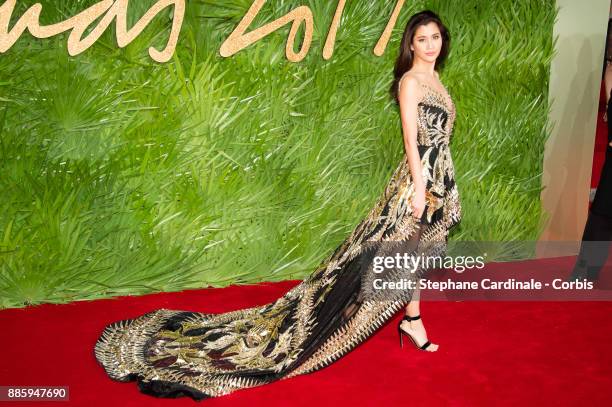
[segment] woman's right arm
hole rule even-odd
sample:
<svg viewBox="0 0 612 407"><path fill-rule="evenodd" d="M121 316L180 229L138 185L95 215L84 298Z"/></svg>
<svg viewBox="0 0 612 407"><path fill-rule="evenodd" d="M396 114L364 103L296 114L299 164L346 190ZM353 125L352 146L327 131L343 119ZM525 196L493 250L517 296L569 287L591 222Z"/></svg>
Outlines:
<svg viewBox="0 0 612 407"><path fill-rule="evenodd" d="M413 212L414 217L421 218L425 205L425 186L422 175L422 171L419 153L417 147L417 122L418 116L417 112L418 104L418 100L422 97L420 87L417 79L411 76L407 75L400 81L398 96L404 144L410 172L415 188L415 193L412 204Z"/></svg>

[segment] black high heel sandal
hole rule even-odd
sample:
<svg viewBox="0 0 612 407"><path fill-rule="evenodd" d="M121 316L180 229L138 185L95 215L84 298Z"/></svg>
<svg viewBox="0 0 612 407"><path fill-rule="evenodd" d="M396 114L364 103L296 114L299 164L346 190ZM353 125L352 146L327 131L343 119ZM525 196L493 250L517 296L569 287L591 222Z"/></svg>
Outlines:
<svg viewBox="0 0 612 407"><path fill-rule="evenodd" d="M399 322L397 327L400 341L400 347L404 348L403 347L402 334L404 334L408 336L416 347L421 350L426 350L431 344L431 343L428 339L423 345L419 346L415 339L407 332L401 329L401 322L404 320L411 321L420 319L420 315L413 317L409 317L408 315L404 315L404 317Z"/></svg>

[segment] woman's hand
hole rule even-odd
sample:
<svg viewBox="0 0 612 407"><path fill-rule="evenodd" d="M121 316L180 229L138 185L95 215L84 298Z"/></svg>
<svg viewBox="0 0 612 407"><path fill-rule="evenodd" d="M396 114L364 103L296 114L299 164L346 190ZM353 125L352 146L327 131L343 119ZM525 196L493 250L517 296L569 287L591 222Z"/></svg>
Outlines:
<svg viewBox="0 0 612 407"><path fill-rule="evenodd" d="M424 211L425 205L425 187L423 184L421 187L417 187L416 191L411 204L412 208L412 216L418 219L421 218Z"/></svg>

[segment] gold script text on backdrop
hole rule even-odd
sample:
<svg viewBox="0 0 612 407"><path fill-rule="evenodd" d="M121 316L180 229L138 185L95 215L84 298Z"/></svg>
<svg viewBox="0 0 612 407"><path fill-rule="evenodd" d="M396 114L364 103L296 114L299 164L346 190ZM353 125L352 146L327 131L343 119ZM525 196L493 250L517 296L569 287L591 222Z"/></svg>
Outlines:
<svg viewBox="0 0 612 407"><path fill-rule="evenodd" d="M27 28L32 35L37 38L47 38L66 31L71 30L67 43L67 48L70 55L77 55L84 51L96 42L113 20L116 19L116 36L118 45L121 49L126 46L136 38L159 12L169 6L174 4L174 15L170 37L166 46L161 52L152 47L149 49L149 54L154 61L165 62L171 58L176 46L185 11L185 0L160 0L148 10L145 14L131 29L127 30L127 12L128 0L103 0L76 15L62 22L44 26L40 26L39 21L42 5L38 3L29 8L9 33L9 22L17 0L7 0L0 8L0 52L6 52ZM83 34L92 23L102 15L104 16L96 27L83 39Z"/></svg>
<svg viewBox="0 0 612 407"><path fill-rule="evenodd" d="M73 56L82 53L97 41L109 25L115 20L117 44L121 49L132 42L161 11L170 6L174 6L173 22L170 35L165 48L161 52L150 46L149 54L154 61L163 62L170 60L176 48L185 12L185 0L160 0L148 10L145 14L131 29L127 29L127 9L129 0L103 0L67 20L55 24L40 26L41 3L37 3L30 7L15 24L11 31L8 26L17 0L7 0L0 8L0 53L4 53L11 48L26 29L36 38L47 38L71 30L67 43L68 53ZM313 14L308 6L300 6L272 22L247 33L245 32L267 0L255 0L236 28L222 44L220 50L221 56L228 57L247 47L288 23L292 23L285 50L287 59L292 62L299 62L307 55L311 44L313 28ZM346 0L339 0L323 49L323 58L328 59L332 57L337 30ZM383 54L400 11L405 0L398 0L393 10L392 15L374 49L374 54L378 56ZM304 39L298 54L293 51L296 34L303 21L305 25ZM90 25L104 14L104 16L96 27L83 39L83 35Z"/></svg>

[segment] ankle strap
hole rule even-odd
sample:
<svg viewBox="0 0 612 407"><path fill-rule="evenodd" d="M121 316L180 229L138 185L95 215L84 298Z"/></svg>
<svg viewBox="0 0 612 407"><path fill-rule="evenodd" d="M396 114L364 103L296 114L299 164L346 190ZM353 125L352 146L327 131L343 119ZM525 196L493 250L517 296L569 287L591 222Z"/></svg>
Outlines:
<svg viewBox="0 0 612 407"><path fill-rule="evenodd" d="M405 316L401 319L404 320L411 321L420 319L421 318L420 315L418 315L413 317L407 316L409 315L403 315Z"/></svg>

